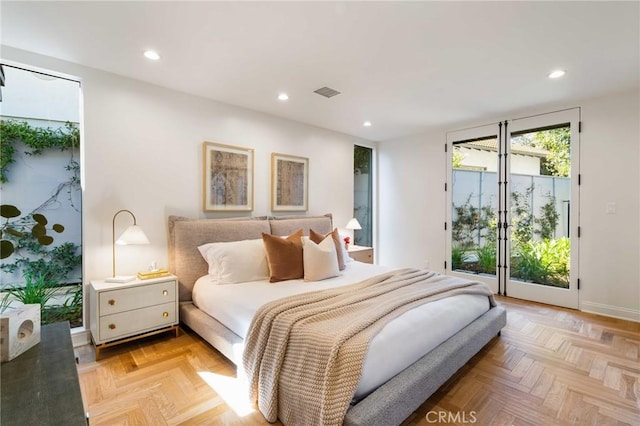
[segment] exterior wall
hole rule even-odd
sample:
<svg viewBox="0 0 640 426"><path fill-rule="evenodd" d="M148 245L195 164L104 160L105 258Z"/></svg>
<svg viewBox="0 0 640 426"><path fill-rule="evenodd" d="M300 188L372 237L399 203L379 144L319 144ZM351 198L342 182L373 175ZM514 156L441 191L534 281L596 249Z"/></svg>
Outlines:
<svg viewBox="0 0 640 426"><path fill-rule="evenodd" d="M462 164L466 166L484 167L486 171L497 172L497 156L496 152L485 150L471 149L463 147L456 148L464 157ZM540 175L540 158L536 157L517 154L511 155L511 164L512 172L517 173L531 175Z"/></svg>
<svg viewBox="0 0 640 426"><path fill-rule="evenodd" d="M80 95L78 83L5 67L6 86L2 88L3 99L0 116L3 120L8 119L28 122L31 126L57 128L63 127L66 121L79 123L80 105ZM80 158L80 149L62 152L51 149L40 155L26 155L24 144L17 144L14 158L15 162L9 166L7 173L9 182L2 184L2 203L16 205L24 215L31 212L52 196L59 184L70 181L71 173L65 169L72 155L76 161ZM78 187L71 189L67 187L58 196L54 205L40 212L47 217L50 224L59 223L65 227L64 233L49 232L55 239L52 248L68 241L82 247L81 210L81 192ZM10 274L0 271L0 285L19 284L24 282L21 271ZM75 281L82 274L79 270L70 274L69 278ZM12 256L5 260L11 262L16 258Z"/></svg>
<svg viewBox="0 0 640 426"><path fill-rule="evenodd" d="M444 149L447 131L507 119L580 106L583 129L580 139L581 151L580 169L582 176L580 211L582 234L580 241L580 309L588 311L640 321L640 175L638 165L640 157L640 92L636 89L574 104L549 106L544 109L507 113L471 124L467 123L381 143L378 148L379 164L379 232L378 263L396 266L410 265L423 266L428 263L433 270L444 271L445 249L446 196L443 189L447 171ZM606 214L606 205L611 202L616 203L616 214Z"/></svg>

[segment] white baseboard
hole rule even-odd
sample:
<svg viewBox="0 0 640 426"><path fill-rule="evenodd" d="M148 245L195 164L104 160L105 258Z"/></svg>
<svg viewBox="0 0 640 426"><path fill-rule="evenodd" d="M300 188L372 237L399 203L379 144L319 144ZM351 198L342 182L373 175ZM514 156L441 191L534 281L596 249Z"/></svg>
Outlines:
<svg viewBox="0 0 640 426"><path fill-rule="evenodd" d="M74 348L81 346L88 345L91 341L90 336L90 332L83 327L79 327L71 330L72 343Z"/></svg>
<svg viewBox="0 0 640 426"><path fill-rule="evenodd" d="M640 310L620 307L592 302L585 301L581 301L579 309L584 312L592 313L636 322L640 322Z"/></svg>

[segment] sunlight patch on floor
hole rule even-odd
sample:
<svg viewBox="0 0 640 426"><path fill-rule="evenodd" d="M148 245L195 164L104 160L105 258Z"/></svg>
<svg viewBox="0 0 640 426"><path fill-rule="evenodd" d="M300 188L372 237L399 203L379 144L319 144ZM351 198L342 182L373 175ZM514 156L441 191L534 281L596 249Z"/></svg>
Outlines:
<svg viewBox="0 0 640 426"><path fill-rule="evenodd" d="M227 404L239 417L244 417L254 412L254 408L249 400L248 391L244 382L234 377L230 377L210 372L198 372L198 374Z"/></svg>

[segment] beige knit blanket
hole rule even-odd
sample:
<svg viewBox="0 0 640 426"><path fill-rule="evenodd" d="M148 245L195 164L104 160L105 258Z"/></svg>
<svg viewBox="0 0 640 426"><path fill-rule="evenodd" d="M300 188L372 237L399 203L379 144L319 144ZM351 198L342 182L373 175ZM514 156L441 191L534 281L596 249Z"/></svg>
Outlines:
<svg viewBox="0 0 640 426"><path fill-rule="evenodd" d="M495 306L492 292L485 284L415 269L401 269L377 276L354 285L293 296L270 302L259 309L252 322L246 339L243 363L251 391L251 399L270 423L279 419L286 425L341 425L360 378L364 359L370 340L392 319L419 305L457 294L481 294L489 297L491 306Z"/></svg>

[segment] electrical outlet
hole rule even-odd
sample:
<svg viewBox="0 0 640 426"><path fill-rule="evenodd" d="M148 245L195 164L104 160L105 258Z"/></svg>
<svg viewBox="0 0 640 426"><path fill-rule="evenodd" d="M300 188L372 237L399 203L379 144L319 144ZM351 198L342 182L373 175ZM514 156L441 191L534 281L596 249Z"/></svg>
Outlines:
<svg viewBox="0 0 640 426"><path fill-rule="evenodd" d="M616 209L617 207L615 202L607 202L606 205L606 214L614 214L616 213Z"/></svg>

